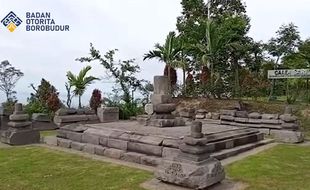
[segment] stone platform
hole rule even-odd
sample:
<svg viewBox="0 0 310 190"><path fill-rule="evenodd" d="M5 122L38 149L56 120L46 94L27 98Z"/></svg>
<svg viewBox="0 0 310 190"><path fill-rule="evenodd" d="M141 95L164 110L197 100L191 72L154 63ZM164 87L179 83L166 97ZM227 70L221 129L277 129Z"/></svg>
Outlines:
<svg viewBox="0 0 310 190"><path fill-rule="evenodd" d="M161 162L163 158L172 158L178 156L180 151L179 146L183 138L189 134L190 126L167 128L160 128L149 126L144 126L135 121L121 121L119 122L92 124L73 124L62 127L58 131L56 145L67 148L83 151L90 153L147 165L156 166ZM223 159L251 149L270 142L270 140L263 140L263 134L254 129L248 129L244 128L212 124L208 124L202 126L202 131L209 140L206 145L214 158Z"/></svg>

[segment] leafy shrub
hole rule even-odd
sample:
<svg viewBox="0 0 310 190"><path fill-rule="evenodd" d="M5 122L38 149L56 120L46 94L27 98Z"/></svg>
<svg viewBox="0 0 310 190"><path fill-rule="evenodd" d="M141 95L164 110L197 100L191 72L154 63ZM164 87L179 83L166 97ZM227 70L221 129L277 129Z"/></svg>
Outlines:
<svg viewBox="0 0 310 190"><path fill-rule="evenodd" d="M39 100L35 100L28 102L28 103L25 107L26 114L27 112L30 116L31 115L34 113L46 113L50 114L49 110L44 106L42 104Z"/></svg>
<svg viewBox="0 0 310 190"><path fill-rule="evenodd" d="M10 100L2 103L3 111L5 115L9 115L13 113L14 111L14 106L17 101L18 100L14 100L8 99Z"/></svg>
<svg viewBox="0 0 310 190"><path fill-rule="evenodd" d="M61 107L61 103L58 97L58 94L56 93L51 93L46 102L47 106L50 111L55 112Z"/></svg>
<svg viewBox="0 0 310 190"><path fill-rule="evenodd" d="M119 109L119 115L120 119L125 120L127 120L131 118L129 117L136 116L142 114L143 114L144 110L143 106L140 106L136 103L138 102L133 102L135 103L128 103L120 104L118 105Z"/></svg>
<svg viewBox="0 0 310 190"><path fill-rule="evenodd" d="M97 113L97 108L101 105L102 101L102 98L101 91L97 89L94 89L92 93L92 95L90 101L90 105L91 109L95 110Z"/></svg>

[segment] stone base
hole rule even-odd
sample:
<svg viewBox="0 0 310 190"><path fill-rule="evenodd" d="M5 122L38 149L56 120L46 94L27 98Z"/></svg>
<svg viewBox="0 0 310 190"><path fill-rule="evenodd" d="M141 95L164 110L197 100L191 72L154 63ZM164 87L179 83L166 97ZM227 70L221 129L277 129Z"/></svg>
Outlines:
<svg viewBox="0 0 310 190"><path fill-rule="evenodd" d="M150 126L163 128L166 127L171 127L184 126L186 125L185 121L181 118L169 119L156 119L150 118L150 119L147 125L151 125Z"/></svg>
<svg viewBox="0 0 310 190"><path fill-rule="evenodd" d="M161 181L181 186L196 189L204 189L215 184L220 182L225 179L225 172L223 167L219 161L213 158L209 158L209 159L199 165L180 162L168 160L164 160L161 165L159 165L158 169L155 173L155 176Z"/></svg>
<svg viewBox="0 0 310 190"><path fill-rule="evenodd" d="M30 129L18 129L8 128L10 129L1 132L1 142L12 145L24 145L28 144L39 143L40 141L40 135L39 131L34 130Z"/></svg>

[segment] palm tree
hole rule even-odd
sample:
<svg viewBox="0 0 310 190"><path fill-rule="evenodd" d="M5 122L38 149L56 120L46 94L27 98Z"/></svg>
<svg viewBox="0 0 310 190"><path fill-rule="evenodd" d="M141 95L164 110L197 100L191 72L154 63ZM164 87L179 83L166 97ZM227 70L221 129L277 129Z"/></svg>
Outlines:
<svg viewBox="0 0 310 190"><path fill-rule="evenodd" d="M152 59L155 58L165 63L168 68L168 77L170 82L171 80L171 66L173 69L175 65L174 64L175 62L178 58L180 50L180 46L178 44L177 38L175 32L170 32L167 37L163 46L159 44L156 44L155 46L155 50L150 51L144 55L144 60L148 59Z"/></svg>
<svg viewBox="0 0 310 190"><path fill-rule="evenodd" d="M223 49L223 47L229 44L229 40L226 39L228 38L225 38L227 34L221 34L218 24L211 20L207 20L205 24L206 32L205 30L205 35L206 43L204 44L200 44L196 45L197 53L198 57L201 57L201 62L202 60L203 65L205 65L210 69L211 77L211 86L213 85L214 81L214 73L215 75L214 68L214 61L219 51Z"/></svg>
<svg viewBox="0 0 310 190"><path fill-rule="evenodd" d="M91 66L87 66L80 71L78 75L74 75L73 73L69 71L67 72L67 76L69 83L69 85L74 87L75 88L73 91L74 95L79 97L79 108L81 108L81 97L84 93L86 89L86 87L96 80L100 80L98 78L91 76L86 77L87 73L91 70Z"/></svg>

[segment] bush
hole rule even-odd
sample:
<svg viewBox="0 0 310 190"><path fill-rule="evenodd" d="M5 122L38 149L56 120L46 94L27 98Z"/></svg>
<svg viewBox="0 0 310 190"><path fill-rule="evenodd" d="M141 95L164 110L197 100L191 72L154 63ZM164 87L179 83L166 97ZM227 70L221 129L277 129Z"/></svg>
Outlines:
<svg viewBox="0 0 310 190"><path fill-rule="evenodd" d="M131 119L130 118L130 117L139 115L144 113L144 109L143 106L140 106L136 103L138 102L133 102L135 103L128 103L120 104L118 105L119 109L119 115L120 119L125 120Z"/></svg>
<svg viewBox="0 0 310 190"><path fill-rule="evenodd" d="M13 113L14 111L14 106L17 101L18 100L8 100L10 101L3 102L2 105L3 109L3 113L6 115L9 115Z"/></svg>
<svg viewBox="0 0 310 190"><path fill-rule="evenodd" d="M41 102L37 100L34 100L30 102L25 106L25 110L27 114L28 113L30 116L34 113L44 113L51 114L49 110L43 105L42 104Z"/></svg>
<svg viewBox="0 0 310 190"><path fill-rule="evenodd" d="M61 107L61 103L58 97L58 94L56 93L51 93L46 102L48 109L49 110L53 112L55 112Z"/></svg>
<svg viewBox="0 0 310 190"><path fill-rule="evenodd" d="M94 89L92 93L92 95L90 101L90 105L91 109L95 110L97 113L97 108L100 107L100 106L102 102L102 100L101 91L97 89Z"/></svg>

